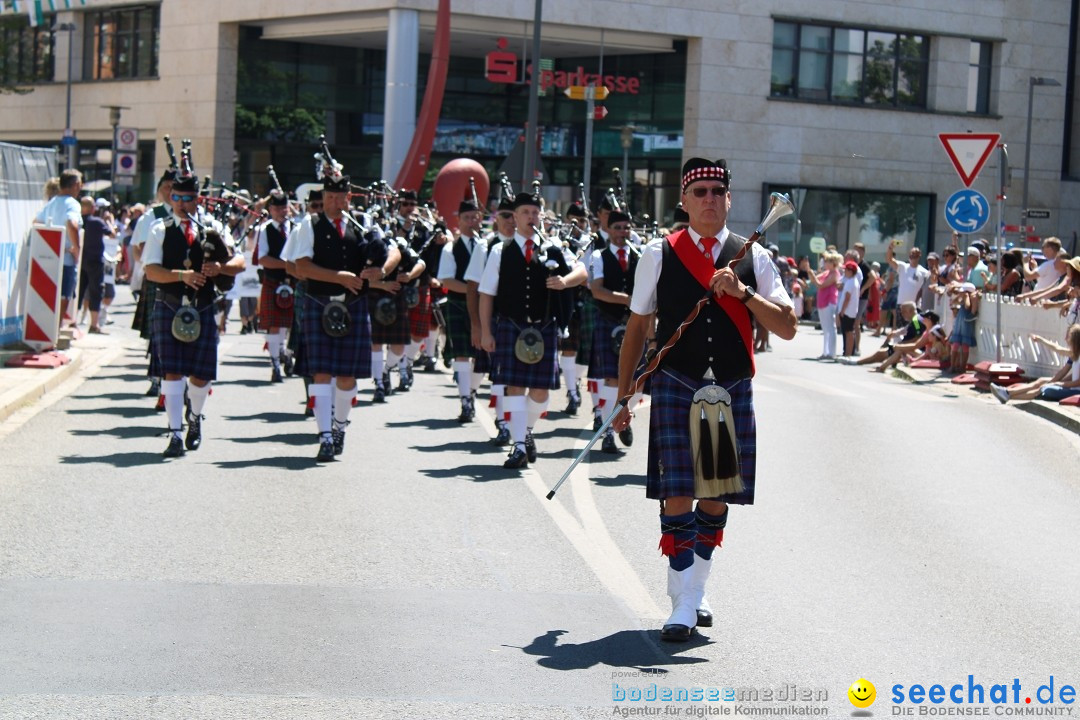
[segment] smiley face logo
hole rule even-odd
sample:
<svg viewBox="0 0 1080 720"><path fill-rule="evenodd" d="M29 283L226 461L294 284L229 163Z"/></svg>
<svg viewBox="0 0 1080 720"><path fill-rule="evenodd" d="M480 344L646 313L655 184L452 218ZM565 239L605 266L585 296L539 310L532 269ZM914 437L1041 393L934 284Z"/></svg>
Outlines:
<svg viewBox="0 0 1080 720"><path fill-rule="evenodd" d="M866 708L873 704L876 698L876 690L873 684L861 678L849 687L847 695L851 703L858 708Z"/></svg>

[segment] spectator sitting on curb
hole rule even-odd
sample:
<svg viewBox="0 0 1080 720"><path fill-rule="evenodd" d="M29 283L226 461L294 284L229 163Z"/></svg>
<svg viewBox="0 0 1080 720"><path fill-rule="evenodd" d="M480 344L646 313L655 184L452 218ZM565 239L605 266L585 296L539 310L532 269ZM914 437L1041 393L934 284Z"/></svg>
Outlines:
<svg viewBox="0 0 1080 720"><path fill-rule="evenodd" d="M944 329L938 322L940 318L932 311L927 311L920 317L927 324L932 324L916 341L897 344L893 348L892 352L878 367L874 368L874 372L883 373L903 360L905 363L926 357L943 362L949 362L949 350Z"/></svg>
<svg viewBox="0 0 1080 720"><path fill-rule="evenodd" d="M1019 384L1005 387L992 383L990 387L992 393L1003 405L1010 400L1026 400L1039 399L1051 401L1058 401L1080 394L1080 324L1072 324L1066 332L1066 340L1069 350L1069 357L1055 375L1049 378L1039 378L1029 383Z"/></svg>
<svg viewBox="0 0 1080 720"><path fill-rule="evenodd" d="M877 351L870 355L859 359L851 358L841 359L842 364L855 365L864 365L882 362L892 354L895 345L899 343L908 343L916 341L929 326L916 312L916 305L913 301L902 304L899 309L899 313L903 320L901 327L885 334L885 342Z"/></svg>

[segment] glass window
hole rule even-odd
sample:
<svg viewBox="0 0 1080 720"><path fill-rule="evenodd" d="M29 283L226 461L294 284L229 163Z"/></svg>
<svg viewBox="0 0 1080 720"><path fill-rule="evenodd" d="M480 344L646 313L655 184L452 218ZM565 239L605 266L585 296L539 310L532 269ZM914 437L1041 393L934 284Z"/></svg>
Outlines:
<svg viewBox="0 0 1080 720"><path fill-rule="evenodd" d="M902 107L925 107L928 70L928 38L918 35L789 22L775 22L770 94L775 96L843 103L856 103Z"/></svg>
<svg viewBox="0 0 1080 720"><path fill-rule="evenodd" d="M55 15L46 15L46 22L38 27L31 27L26 16L7 16L0 19L0 86L9 87L44 82L49 82L53 80L55 36L53 26Z"/></svg>
<svg viewBox="0 0 1080 720"><path fill-rule="evenodd" d="M991 57L992 47L990 42L971 41L969 64L969 79L967 109L969 113L984 114L989 114L989 104L991 69Z"/></svg>
<svg viewBox="0 0 1080 720"><path fill-rule="evenodd" d="M157 77L157 68L159 41L159 6L147 6L127 7L120 9L86 14L84 62L84 77L91 80Z"/></svg>

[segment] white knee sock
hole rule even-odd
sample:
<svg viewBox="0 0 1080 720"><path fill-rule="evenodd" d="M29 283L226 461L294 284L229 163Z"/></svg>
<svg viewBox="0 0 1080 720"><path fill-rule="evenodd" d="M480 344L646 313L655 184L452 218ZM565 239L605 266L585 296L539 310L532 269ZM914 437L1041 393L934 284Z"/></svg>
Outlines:
<svg viewBox="0 0 1080 720"><path fill-rule="evenodd" d="M491 394L495 400L495 407L496 425L503 423L508 419L505 414L507 411L505 405L505 385L499 384L492 384L491 389Z"/></svg>
<svg viewBox="0 0 1080 720"><path fill-rule="evenodd" d="M419 341L413 340L406 347L404 358L410 363L416 358L421 344Z"/></svg>
<svg viewBox="0 0 1080 720"><path fill-rule="evenodd" d="M503 399L504 410L509 414L509 425L512 441L516 444L524 445L527 433L528 413L525 396L508 396Z"/></svg>
<svg viewBox="0 0 1080 720"><path fill-rule="evenodd" d="M309 387L309 394L314 400L314 414L320 435L331 433L332 399L332 386L329 384L318 384L312 383Z"/></svg>
<svg viewBox="0 0 1080 720"><path fill-rule="evenodd" d="M402 356L396 353L392 350L388 348L386 355L386 368L392 369L402 360Z"/></svg>
<svg viewBox="0 0 1080 720"><path fill-rule="evenodd" d="M347 422L349 414L352 408L352 403L353 399L356 395L355 387L347 389L342 389L334 386L334 403L333 412L334 418L339 425L343 425Z"/></svg>
<svg viewBox="0 0 1080 720"><path fill-rule="evenodd" d="M425 351L428 356L436 359L439 331L438 327L434 327L429 332L426 343Z"/></svg>
<svg viewBox="0 0 1080 720"><path fill-rule="evenodd" d="M568 390L577 394L577 370L576 357L572 356L560 355L560 364L563 374L563 379Z"/></svg>
<svg viewBox="0 0 1080 720"><path fill-rule="evenodd" d="M471 380L470 388L472 392L478 392L483 382L483 373L470 372Z"/></svg>
<svg viewBox="0 0 1080 720"><path fill-rule="evenodd" d="M455 360L453 366L457 376L457 384L460 397L468 397L471 393L471 374L472 365L470 360Z"/></svg>
<svg viewBox="0 0 1080 720"><path fill-rule="evenodd" d="M190 401L192 414L197 416L201 415L207 398L210 393L212 383L208 382L205 386L199 387L193 384L189 383L188 388L188 397Z"/></svg>
<svg viewBox="0 0 1080 720"><path fill-rule="evenodd" d="M174 437L180 437L183 421L185 381L181 379L172 381L167 380L161 381L161 393L164 397L169 429Z"/></svg>
<svg viewBox="0 0 1080 720"><path fill-rule="evenodd" d="M372 350L371 354L372 360L372 376L376 382L380 382L385 368L385 359L382 348L378 350Z"/></svg>
<svg viewBox="0 0 1080 720"><path fill-rule="evenodd" d="M273 364L276 367L279 363L279 358L284 340L283 330L275 329L267 335L267 349Z"/></svg>
<svg viewBox="0 0 1080 720"><path fill-rule="evenodd" d="M537 402L528 397L527 403L528 417L527 431L531 432L542 415L546 411L549 401Z"/></svg>
<svg viewBox="0 0 1080 720"><path fill-rule="evenodd" d="M600 402L602 405L601 416L606 419L610 414L618 401L618 388L614 386L600 385Z"/></svg>
<svg viewBox="0 0 1080 720"><path fill-rule="evenodd" d="M599 389L602 384L602 380L590 378L587 381L593 408L593 412L596 413L599 406L600 398L600 394Z"/></svg>

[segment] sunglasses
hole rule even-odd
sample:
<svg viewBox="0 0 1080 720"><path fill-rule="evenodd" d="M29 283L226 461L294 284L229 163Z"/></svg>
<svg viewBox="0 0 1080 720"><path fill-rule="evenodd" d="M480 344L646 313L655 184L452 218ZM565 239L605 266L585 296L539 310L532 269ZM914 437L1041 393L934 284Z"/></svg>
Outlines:
<svg viewBox="0 0 1080 720"><path fill-rule="evenodd" d="M179 195L174 193L171 196L172 201L177 202L191 202L195 200L197 196L195 195Z"/></svg>
<svg viewBox="0 0 1080 720"><path fill-rule="evenodd" d="M625 224L620 224L616 225L609 226L611 230L620 231L629 231L630 227Z"/></svg>
<svg viewBox="0 0 1080 720"><path fill-rule="evenodd" d="M514 216L512 212L500 212L499 214L498 212L498 217L502 219L512 219Z"/></svg>
<svg viewBox="0 0 1080 720"><path fill-rule="evenodd" d="M403 209L416 207L416 203L404 202L403 203L399 203L399 207Z"/></svg>
<svg viewBox="0 0 1080 720"><path fill-rule="evenodd" d="M708 195L719 198L725 196L728 191L727 188L721 187L696 187L691 190L694 197L701 199L704 198Z"/></svg>

